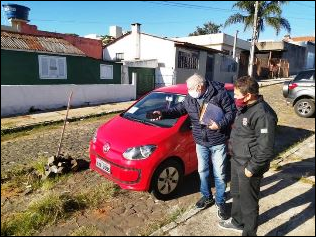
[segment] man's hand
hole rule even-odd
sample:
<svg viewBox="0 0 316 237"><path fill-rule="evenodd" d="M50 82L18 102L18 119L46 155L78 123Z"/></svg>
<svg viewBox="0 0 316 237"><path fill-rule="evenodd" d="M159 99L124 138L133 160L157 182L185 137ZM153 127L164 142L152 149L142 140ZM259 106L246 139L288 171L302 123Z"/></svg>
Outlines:
<svg viewBox="0 0 316 237"><path fill-rule="evenodd" d="M209 129L214 130L218 130L219 129L219 125L218 127L217 123L212 120L211 119L210 124L208 127Z"/></svg>
<svg viewBox="0 0 316 237"><path fill-rule="evenodd" d="M251 177L254 175L246 168L245 169L245 173L246 177L250 178Z"/></svg>
<svg viewBox="0 0 316 237"><path fill-rule="evenodd" d="M161 120L162 118L162 116L161 111L155 111L151 113L147 113L146 118L150 119L152 121Z"/></svg>

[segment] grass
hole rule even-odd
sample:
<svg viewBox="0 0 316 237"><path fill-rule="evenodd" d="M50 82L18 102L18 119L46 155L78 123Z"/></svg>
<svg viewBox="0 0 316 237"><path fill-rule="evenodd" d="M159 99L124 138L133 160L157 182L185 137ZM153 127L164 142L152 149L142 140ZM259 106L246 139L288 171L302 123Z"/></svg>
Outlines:
<svg viewBox="0 0 316 237"><path fill-rule="evenodd" d="M25 167L21 166L13 168L13 169L1 174L1 195L6 195L14 193L19 193L23 192L26 188L26 187L30 187L34 190L39 188L40 187L42 182L40 179L39 174L43 174L42 170L44 169L44 162L45 161L41 160L37 162L36 162L32 165Z"/></svg>
<svg viewBox="0 0 316 237"><path fill-rule="evenodd" d="M270 169L274 171L278 171L282 169L282 166L276 163L271 163L270 168Z"/></svg>
<svg viewBox="0 0 316 237"><path fill-rule="evenodd" d="M305 177L301 177L296 179L298 180L296 181L301 182L307 184L309 184L313 186L315 186L315 181L309 179Z"/></svg>
<svg viewBox="0 0 316 237"><path fill-rule="evenodd" d="M1 131L1 142L3 142L11 140L22 137L28 136L39 132L56 129L61 127L63 123L64 122L56 122L56 123L48 125L38 125L31 128L28 128L24 130L10 133L3 133L3 131Z"/></svg>
<svg viewBox="0 0 316 237"><path fill-rule="evenodd" d="M45 166L47 162L47 158L41 157L38 161L33 163L26 167L25 166L21 166L13 168L13 169L1 174L1 196L13 196L19 193L21 193L28 189L31 191L36 191L34 190L41 189L47 191L53 188L56 184L69 178L72 174L59 175L55 176L55 177L43 180L41 179L41 175L43 175L45 171Z"/></svg>
<svg viewBox="0 0 316 237"><path fill-rule="evenodd" d="M69 235L72 236L101 236L103 235L101 231L99 230L94 226L82 226L75 230Z"/></svg>
<svg viewBox="0 0 316 237"><path fill-rule="evenodd" d="M183 208L179 208L173 212L166 217L161 219L154 223L150 223L148 224L140 230L140 235L143 236L148 236L160 228L172 222L176 221L177 218L185 212L185 209Z"/></svg>
<svg viewBox="0 0 316 237"><path fill-rule="evenodd" d="M104 183L95 187L91 190L88 190L77 195L60 195L51 193L37 201L30 204L28 208L24 211L19 213L15 213L7 217L1 224L1 235L33 235L39 230L48 225L55 224L60 220L68 217L75 212L81 210L88 208L95 207L101 204L101 203L114 197L119 193L119 187L111 183ZM79 233L85 233L86 229L82 229Z"/></svg>

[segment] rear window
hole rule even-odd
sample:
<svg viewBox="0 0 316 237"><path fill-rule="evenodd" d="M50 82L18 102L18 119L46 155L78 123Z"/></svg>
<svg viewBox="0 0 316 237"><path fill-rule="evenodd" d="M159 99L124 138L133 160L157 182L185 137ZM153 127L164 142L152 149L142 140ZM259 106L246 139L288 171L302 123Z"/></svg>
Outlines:
<svg viewBox="0 0 316 237"><path fill-rule="evenodd" d="M309 71L303 71L298 74L295 78L294 81L310 81L315 80L315 71L313 70Z"/></svg>

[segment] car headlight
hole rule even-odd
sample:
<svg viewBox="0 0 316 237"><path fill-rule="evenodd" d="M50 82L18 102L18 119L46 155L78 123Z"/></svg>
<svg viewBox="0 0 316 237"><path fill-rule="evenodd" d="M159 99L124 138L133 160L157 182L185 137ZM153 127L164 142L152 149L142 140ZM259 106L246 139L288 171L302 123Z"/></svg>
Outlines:
<svg viewBox="0 0 316 237"><path fill-rule="evenodd" d="M154 145L146 145L144 146L129 148L123 153L123 157L129 160L136 160L145 159L147 158L154 152L157 147Z"/></svg>
<svg viewBox="0 0 316 237"><path fill-rule="evenodd" d="M96 143L97 139L97 135L98 131L97 129L93 136L92 141L94 143Z"/></svg>

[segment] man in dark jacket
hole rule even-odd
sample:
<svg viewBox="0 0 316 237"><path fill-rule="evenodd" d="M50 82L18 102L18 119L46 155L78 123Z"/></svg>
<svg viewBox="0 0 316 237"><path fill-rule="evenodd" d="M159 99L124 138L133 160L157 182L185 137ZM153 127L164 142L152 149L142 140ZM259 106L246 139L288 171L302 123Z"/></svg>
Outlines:
<svg viewBox="0 0 316 237"><path fill-rule="evenodd" d="M196 204L196 208L203 209L215 203L218 208L217 214L220 219L225 220L228 218L225 206L225 196L226 183L225 178L226 156L226 144L231 127L231 125L234 120L236 109L233 100L224 88L224 84L219 82L206 82L204 78L199 75L195 74L187 80L187 85L189 93L183 102L178 104L176 107L163 111L154 111L152 115L152 119L161 119L176 118L186 114L189 114L191 120L193 136L196 143L196 148L198 160L198 169L201 183L200 190L203 196ZM202 125L200 122L200 113L202 106L207 103L211 103L221 108L224 114L223 118L217 123L210 121L210 125ZM211 162L212 164L216 191L215 196L215 202L210 191L210 174Z"/></svg>
<svg viewBox="0 0 316 237"><path fill-rule="evenodd" d="M238 111L231 132L230 142L232 154L231 165L231 193L233 200L231 215L233 217L228 220L219 222L219 226L222 228L235 230L242 233L243 236L256 236L258 225L260 184L264 173L269 169L270 163L274 156L274 148L275 132L277 124L277 116L273 109L265 102L259 92L259 86L254 78L246 76L238 79L235 83L234 93L235 101Z"/></svg>

